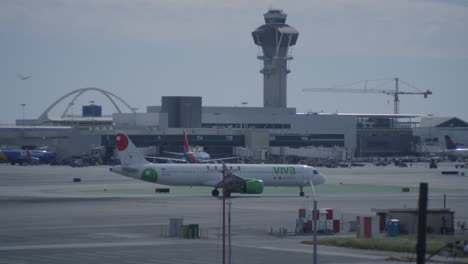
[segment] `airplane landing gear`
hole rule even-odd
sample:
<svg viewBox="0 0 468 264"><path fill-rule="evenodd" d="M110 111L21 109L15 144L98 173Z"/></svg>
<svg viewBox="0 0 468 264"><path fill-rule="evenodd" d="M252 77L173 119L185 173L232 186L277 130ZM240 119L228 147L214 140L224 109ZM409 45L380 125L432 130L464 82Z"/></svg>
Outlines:
<svg viewBox="0 0 468 264"><path fill-rule="evenodd" d="M303 197L305 193L304 194L303 187L304 186L299 186L300 190L300 191L299 195L302 197Z"/></svg>
<svg viewBox="0 0 468 264"><path fill-rule="evenodd" d="M213 189L211 193L213 197L218 197L219 195L219 191L216 189L214 189L214 191Z"/></svg>

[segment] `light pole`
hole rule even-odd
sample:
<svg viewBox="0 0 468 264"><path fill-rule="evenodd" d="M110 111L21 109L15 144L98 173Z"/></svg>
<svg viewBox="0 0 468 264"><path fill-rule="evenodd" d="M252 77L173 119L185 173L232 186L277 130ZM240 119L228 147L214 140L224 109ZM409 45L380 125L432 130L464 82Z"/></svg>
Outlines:
<svg viewBox="0 0 468 264"><path fill-rule="evenodd" d="M22 107L22 125L24 128L25 122L25 108L26 104L24 103L23 103L19 105L23 106Z"/></svg>
<svg viewBox="0 0 468 264"><path fill-rule="evenodd" d="M134 108L131 108L134 114L134 125L136 128L137 124L137 119L136 121L137 116L137 112L135 112L139 109L136 107L132 107Z"/></svg>
<svg viewBox="0 0 468 264"><path fill-rule="evenodd" d="M73 128L74 124L74 102L70 102L69 104L70 104L72 112L72 116L71 117L72 121L71 122Z"/></svg>

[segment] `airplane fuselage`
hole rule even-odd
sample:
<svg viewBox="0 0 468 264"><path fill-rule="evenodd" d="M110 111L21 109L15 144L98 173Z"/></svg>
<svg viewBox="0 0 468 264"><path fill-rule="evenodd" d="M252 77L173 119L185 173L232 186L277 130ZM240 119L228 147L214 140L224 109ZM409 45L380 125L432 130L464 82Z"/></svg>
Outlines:
<svg viewBox="0 0 468 264"><path fill-rule="evenodd" d="M145 165L139 170L129 170L124 167L112 168L111 170L118 173L138 179L166 185L193 186L216 186L222 179L222 172L223 166L220 164L158 164L150 163ZM253 179L262 180L265 186L294 186L303 185L311 178L314 185L325 183L325 177L319 174L317 170L312 167L304 165L281 165L259 164L225 164L237 176L247 179Z"/></svg>
<svg viewBox="0 0 468 264"><path fill-rule="evenodd" d="M456 144L454 142L450 137L449 135L445 135L444 137L445 141L445 145L446 149L444 150L443 151L444 154L455 157L468 158L468 149L464 148L458 148Z"/></svg>
<svg viewBox="0 0 468 264"><path fill-rule="evenodd" d="M188 163L201 163L209 161L211 158L209 154L205 152L201 151L195 151L191 152L185 152L184 155Z"/></svg>
<svg viewBox="0 0 468 264"><path fill-rule="evenodd" d="M458 148L456 149L447 149L443 151L446 154L451 156L464 158L468 158L468 149L464 148Z"/></svg>
<svg viewBox="0 0 468 264"><path fill-rule="evenodd" d="M214 187L211 193L215 197L219 195L218 188L223 188L224 194L228 196L233 193L259 194L263 192L264 186L298 186L300 189L300 196L304 196L303 187L307 185L316 185L325 183L326 177L320 174L315 168L304 165L260 164L210 164L206 163L186 164L157 164L148 162L138 150L128 136L123 133L118 133L116 136L116 144L121 165L116 167L111 168L111 171L141 180L154 183L176 186L207 186Z"/></svg>
<svg viewBox="0 0 468 264"><path fill-rule="evenodd" d="M55 154L47 151L38 149L36 150L29 150L15 149L10 150L0 150L0 160L12 163L12 164L17 163L21 163L19 164L31 162L32 159L35 159L40 162L45 163L49 163L56 158Z"/></svg>

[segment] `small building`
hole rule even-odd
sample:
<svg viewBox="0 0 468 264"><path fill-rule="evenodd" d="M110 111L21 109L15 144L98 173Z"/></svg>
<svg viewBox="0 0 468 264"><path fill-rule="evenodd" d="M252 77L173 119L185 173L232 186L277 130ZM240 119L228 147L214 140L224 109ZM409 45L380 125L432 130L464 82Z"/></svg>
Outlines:
<svg viewBox="0 0 468 264"><path fill-rule="evenodd" d="M379 230L382 232L386 231L386 223L391 219L398 219L400 222L400 233L407 234L416 234L418 230L418 208L403 208L401 209L373 209L379 218ZM427 233L446 234L453 234L454 228L454 212L446 208L441 209L427 209L427 227L426 229Z"/></svg>
<svg viewBox="0 0 468 264"><path fill-rule="evenodd" d="M101 117L102 115L102 107L98 105L90 104L92 105L83 105L82 108L82 116L85 117Z"/></svg>

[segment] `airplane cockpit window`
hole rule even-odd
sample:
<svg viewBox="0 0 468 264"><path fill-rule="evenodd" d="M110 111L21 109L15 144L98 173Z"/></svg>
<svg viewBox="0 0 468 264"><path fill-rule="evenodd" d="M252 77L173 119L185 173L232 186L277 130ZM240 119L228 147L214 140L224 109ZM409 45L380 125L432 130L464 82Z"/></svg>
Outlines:
<svg viewBox="0 0 468 264"><path fill-rule="evenodd" d="M319 171L315 170L314 169L313 174L318 174L318 172Z"/></svg>

